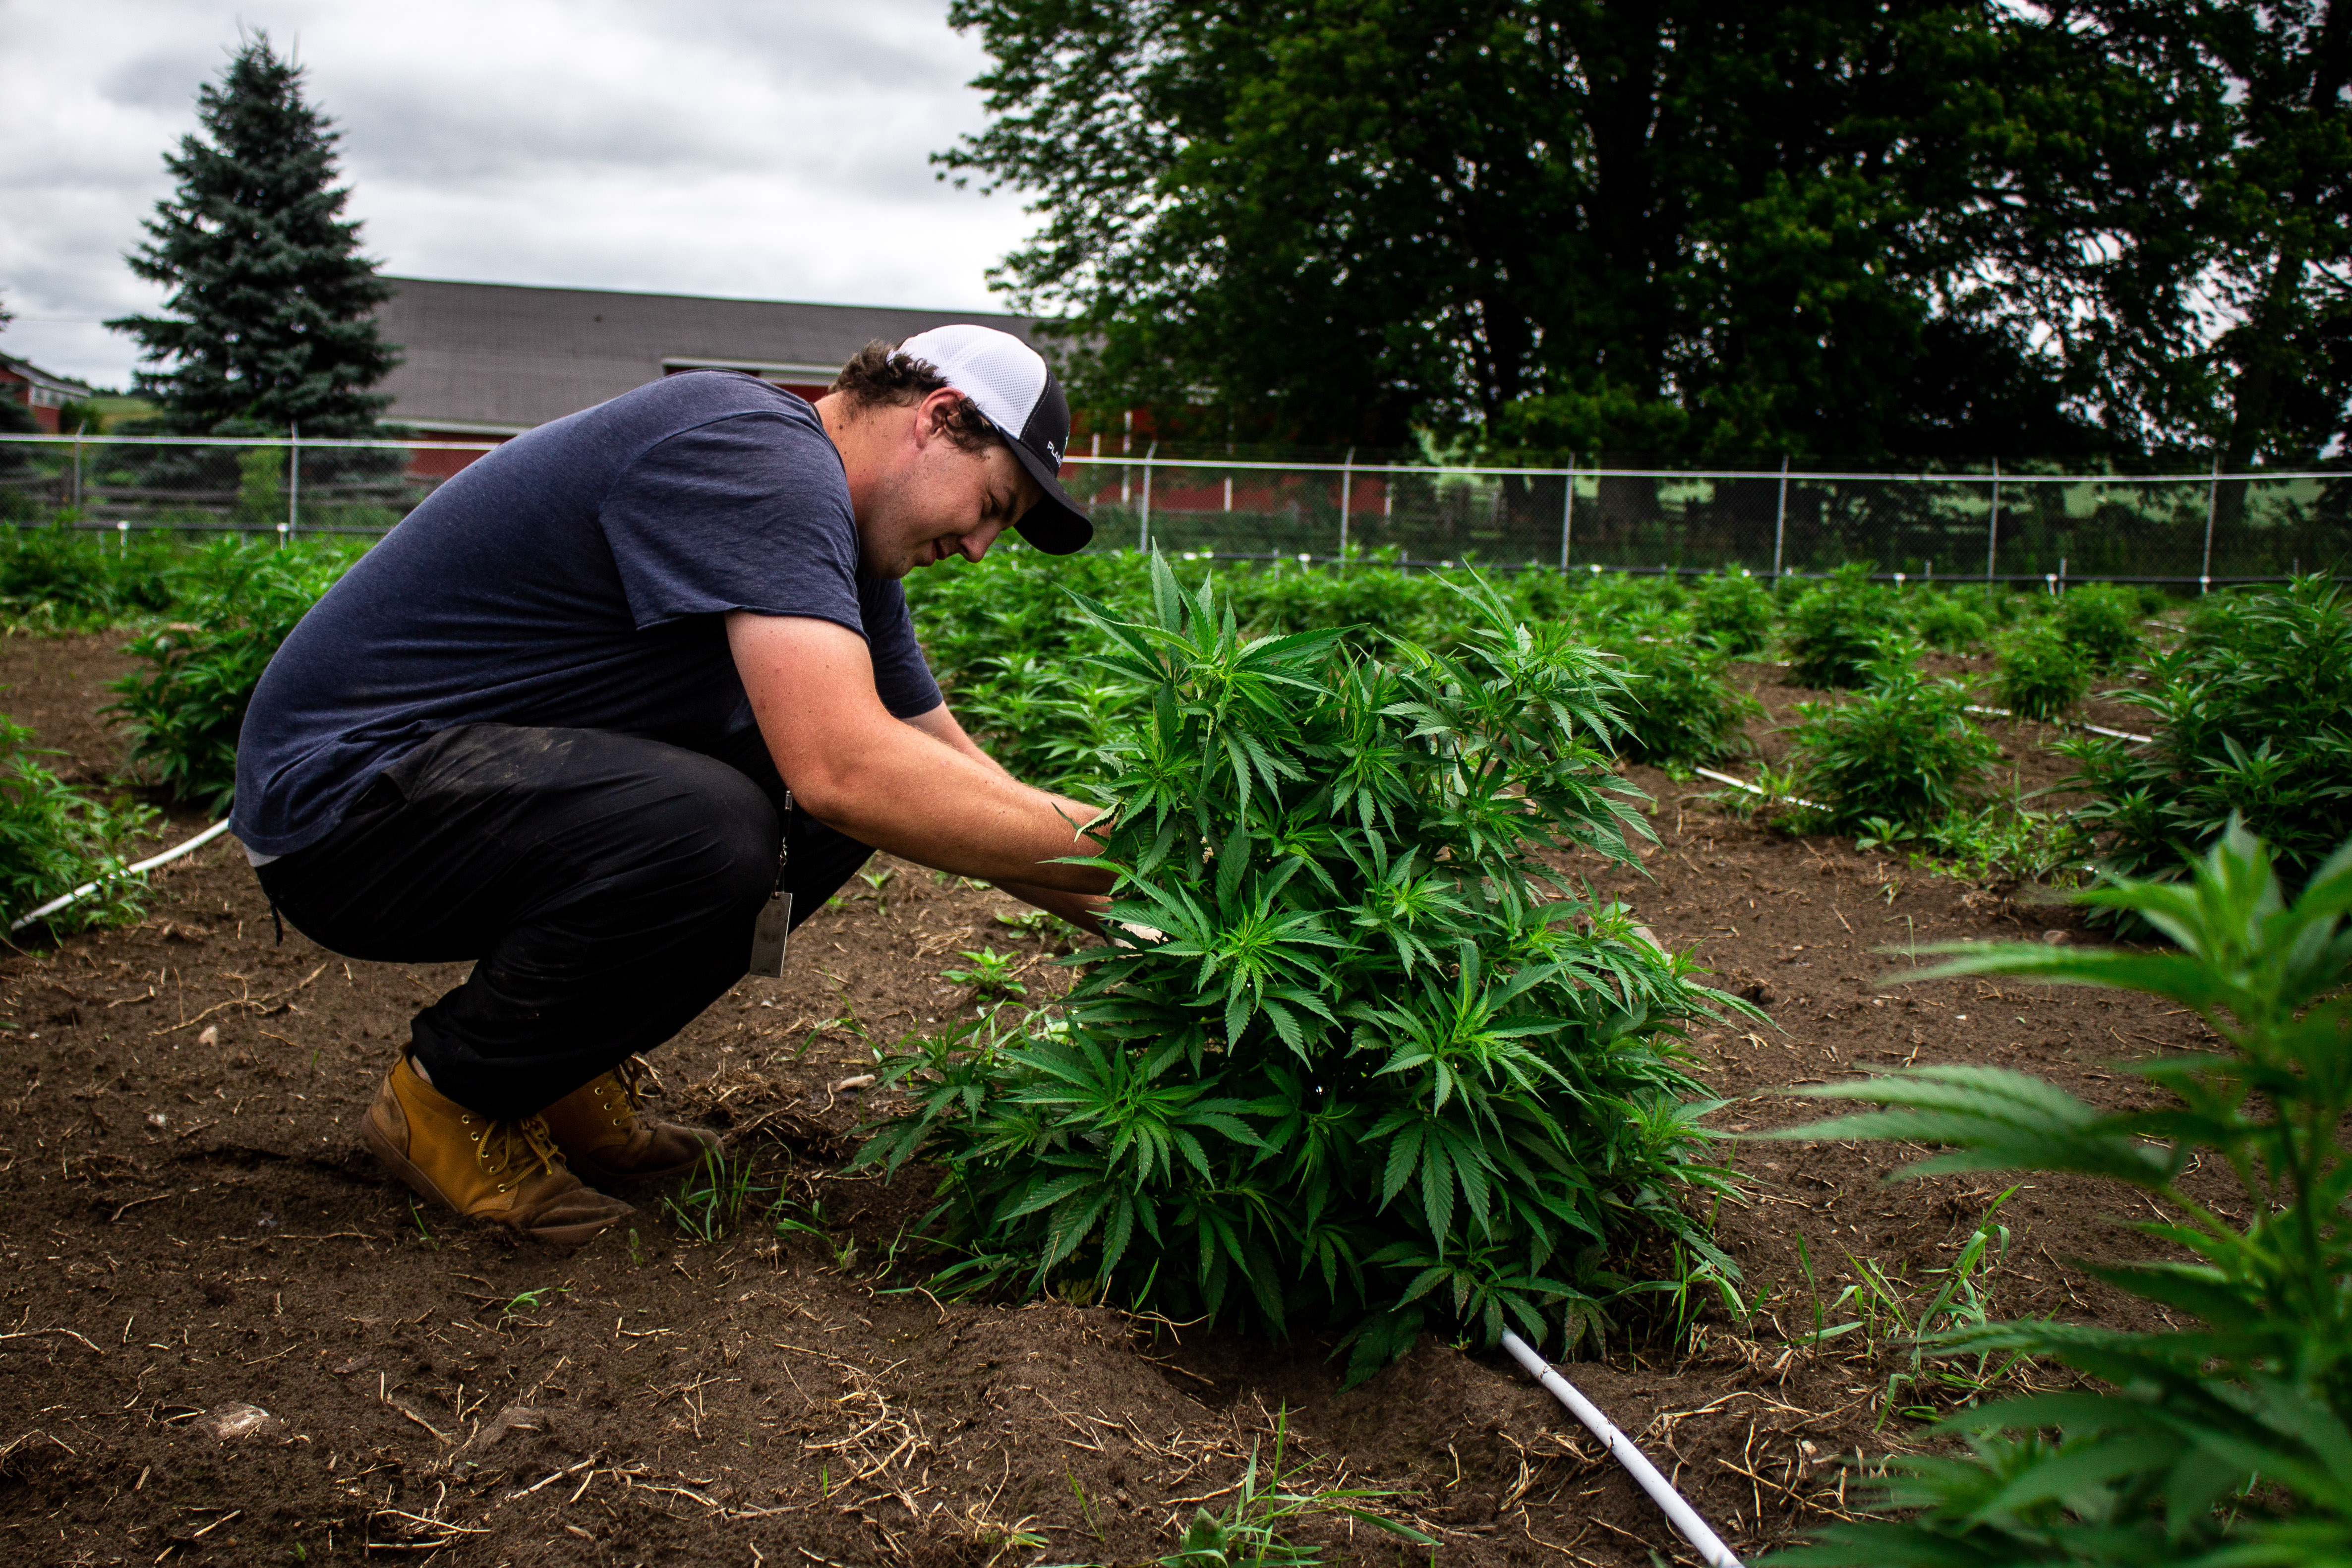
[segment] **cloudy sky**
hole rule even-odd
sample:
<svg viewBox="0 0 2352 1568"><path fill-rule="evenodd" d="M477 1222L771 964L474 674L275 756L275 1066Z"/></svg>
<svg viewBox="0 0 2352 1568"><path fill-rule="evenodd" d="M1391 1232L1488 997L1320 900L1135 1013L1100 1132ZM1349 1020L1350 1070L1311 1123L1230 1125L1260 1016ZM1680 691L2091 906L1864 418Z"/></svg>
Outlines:
<svg viewBox="0 0 2352 1568"><path fill-rule="evenodd" d="M19 319L0 336L0 350L104 386L126 383L134 358L129 342L95 323L157 302L121 260L168 184L160 154L194 128L196 88L219 73L243 24L299 51L311 99L341 127L342 170L366 249L392 274L426 277L952 308L993 308L984 273L1033 226L1013 194L985 196L936 181L927 157L982 124L980 96L965 85L986 63L976 41L947 28L947 0L410 0L397 5L341 0L0 0L0 97L9 121L0 162L0 297Z"/></svg>

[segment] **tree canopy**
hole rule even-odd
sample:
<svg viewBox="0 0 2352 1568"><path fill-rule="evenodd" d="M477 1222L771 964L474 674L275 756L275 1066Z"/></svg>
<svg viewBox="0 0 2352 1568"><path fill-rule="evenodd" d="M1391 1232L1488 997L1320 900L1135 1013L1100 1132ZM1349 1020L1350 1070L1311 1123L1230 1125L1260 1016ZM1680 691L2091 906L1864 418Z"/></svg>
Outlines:
<svg viewBox="0 0 2352 1568"><path fill-rule="evenodd" d="M957 0L950 16L986 45L989 126L940 158L950 172L1030 191L1045 221L997 277L1022 307L1064 316L1081 400L1187 408L1196 434L1401 444L1414 425L1474 432L1488 446L1704 456L2064 455L2220 443L2252 457L2312 453L2341 430L2352 357L2340 350L2344 91L2334 5L2118 0L2032 10L1991 3L1532 0Z"/></svg>
<svg viewBox="0 0 2352 1568"><path fill-rule="evenodd" d="M396 350L379 340L373 309L394 291L359 249L359 225L341 219L350 191L336 184L335 131L302 96L303 68L273 50L266 33L246 37L217 84L205 83L197 94L202 134L186 136L163 161L178 185L144 225L151 239L126 258L135 275L169 288L164 314L122 318L108 324L136 338L152 370L139 371L136 391L161 402L166 430L187 434L282 432L291 423L320 437L364 435L390 397L367 392L397 362Z"/></svg>

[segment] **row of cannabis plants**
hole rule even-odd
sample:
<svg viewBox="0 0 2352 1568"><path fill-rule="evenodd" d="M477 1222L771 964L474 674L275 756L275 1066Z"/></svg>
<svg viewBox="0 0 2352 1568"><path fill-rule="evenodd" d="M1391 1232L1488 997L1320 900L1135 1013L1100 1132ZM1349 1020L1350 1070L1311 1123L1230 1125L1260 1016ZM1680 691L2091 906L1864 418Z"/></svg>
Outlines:
<svg viewBox="0 0 2352 1568"><path fill-rule="evenodd" d="M115 685L118 700L108 710L125 728L130 779L211 810L224 806L233 788L236 740L254 688L279 643L358 552L352 546L310 542L285 548L226 538L200 548L152 535L116 541L61 529L0 530L0 620L13 635L124 627L127 649L142 664ZM66 930L135 918L142 904L143 885L124 869L161 831L160 813L132 798L65 781L25 728L0 716L0 917L10 922L84 883L99 883L100 892L49 918L53 928Z"/></svg>

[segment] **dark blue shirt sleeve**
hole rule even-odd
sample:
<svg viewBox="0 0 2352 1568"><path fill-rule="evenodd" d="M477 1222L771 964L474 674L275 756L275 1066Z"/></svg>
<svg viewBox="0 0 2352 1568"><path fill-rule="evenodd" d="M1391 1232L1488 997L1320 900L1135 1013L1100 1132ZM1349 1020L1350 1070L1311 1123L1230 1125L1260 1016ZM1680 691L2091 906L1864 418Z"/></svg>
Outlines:
<svg viewBox="0 0 2352 1568"><path fill-rule="evenodd" d="M632 616L641 632L682 618L736 611L826 619L866 638L880 700L895 716L912 717L940 706L942 698L918 646L901 585L860 580L856 522L847 506L838 453L813 419L751 412L713 420L656 442L630 465L603 502L598 519L614 557Z"/></svg>

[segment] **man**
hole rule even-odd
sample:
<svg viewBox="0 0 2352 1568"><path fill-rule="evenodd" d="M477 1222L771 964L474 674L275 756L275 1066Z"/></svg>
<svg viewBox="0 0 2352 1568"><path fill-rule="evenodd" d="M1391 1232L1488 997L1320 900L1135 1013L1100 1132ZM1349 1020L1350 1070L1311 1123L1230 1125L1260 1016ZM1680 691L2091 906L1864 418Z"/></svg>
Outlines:
<svg viewBox="0 0 2352 1568"><path fill-rule="evenodd" d="M861 351L814 406L745 374L705 371L673 376L510 441L449 480L354 567L299 623L263 675L241 734L234 825L276 910L322 946L352 957L395 962L478 960L468 979L424 1010L362 1124L374 1154L425 1197L559 1245L582 1242L630 1209L601 1188L685 1172L717 1138L643 1113L634 1056L666 1040L744 976L755 939L820 907L875 848L996 883L1038 905L1083 921L1107 877L1057 860L1095 850L1081 831L1098 810L1023 786L983 756L948 711L917 647L899 579L953 555L976 561L1007 527L1051 554L1081 549L1092 528L1055 480L1069 426L1065 397L1035 351L1002 331L957 325Z"/></svg>

